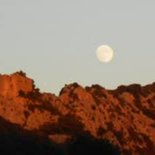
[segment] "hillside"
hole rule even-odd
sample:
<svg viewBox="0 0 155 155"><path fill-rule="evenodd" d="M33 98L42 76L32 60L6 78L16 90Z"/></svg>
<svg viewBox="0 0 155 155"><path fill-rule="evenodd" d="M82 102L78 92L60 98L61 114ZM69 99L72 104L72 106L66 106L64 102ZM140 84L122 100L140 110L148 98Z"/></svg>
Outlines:
<svg viewBox="0 0 155 155"><path fill-rule="evenodd" d="M149 84L151 85L142 86L138 84L134 84L127 86L120 86L114 90L107 90L101 86L97 85L93 85L90 87L83 87L76 83L66 85L60 92L59 96L49 93L43 93L34 85L34 81L26 76L26 74L21 71L8 75L0 75L0 116L3 121L0 121L0 134L6 131L9 133L7 124L9 123L9 126L16 126L17 130L19 130L25 133L40 137L46 137L46 140L63 148L71 142L82 136L88 135L98 143L107 140L108 145L116 153L118 148L123 155L155 155L155 83Z"/></svg>

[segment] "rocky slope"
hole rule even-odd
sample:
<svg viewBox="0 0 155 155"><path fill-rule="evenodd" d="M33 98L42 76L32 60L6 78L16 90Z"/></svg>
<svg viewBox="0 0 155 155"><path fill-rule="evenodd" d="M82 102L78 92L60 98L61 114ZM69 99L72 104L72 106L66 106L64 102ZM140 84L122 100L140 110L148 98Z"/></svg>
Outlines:
<svg viewBox="0 0 155 155"><path fill-rule="evenodd" d="M76 83L64 86L58 97L50 93L42 93L34 86L34 81L29 78L22 72L17 72L10 75L0 75L0 117L11 123L14 123L24 130L32 132L43 136L47 136L50 141L59 144L64 144L69 142L77 136L86 133L99 140L104 139L109 140L114 145L119 148L124 155L155 155L155 83L143 87L137 84L133 84L128 86L121 86L114 90L107 90L98 85L93 85L90 87L83 87Z"/></svg>

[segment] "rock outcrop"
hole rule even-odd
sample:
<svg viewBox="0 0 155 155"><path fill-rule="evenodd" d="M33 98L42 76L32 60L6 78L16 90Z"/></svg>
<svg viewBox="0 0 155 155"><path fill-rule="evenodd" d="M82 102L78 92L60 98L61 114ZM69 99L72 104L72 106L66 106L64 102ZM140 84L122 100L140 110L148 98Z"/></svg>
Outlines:
<svg viewBox="0 0 155 155"><path fill-rule="evenodd" d="M87 133L99 140L106 139L112 143L115 146L120 149L121 153L125 155L131 154L132 155L155 155L155 83L145 86L134 84L127 86L120 86L114 90L108 90L98 85L93 85L90 87L83 87L76 83L66 85L60 92L59 96L49 93L42 93L34 86L34 81L29 78L22 72L17 72L11 75L0 75L0 117L11 123L15 123L24 130L32 131L40 135L47 136L49 140L53 141L56 143L67 143L76 137L76 135L81 135Z"/></svg>

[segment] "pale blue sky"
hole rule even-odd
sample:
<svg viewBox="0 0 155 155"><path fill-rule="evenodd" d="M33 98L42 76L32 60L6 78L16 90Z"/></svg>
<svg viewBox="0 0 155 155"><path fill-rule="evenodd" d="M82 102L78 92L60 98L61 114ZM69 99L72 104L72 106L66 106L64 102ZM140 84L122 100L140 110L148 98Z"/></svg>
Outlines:
<svg viewBox="0 0 155 155"><path fill-rule="evenodd" d="M121 84L139 83L143 85L155 81L155 7L155 0L0 0L0 73L12 73L18 70L23 70L36 81L36 85L43 91L50 91L56 93L67 83L77 82L84 86L97 83L109 89L114 88ZM102 44L108 44L115 50L115 56L112 62L107 64L103 64L98 61L95 54L96 48Z"/></svg>

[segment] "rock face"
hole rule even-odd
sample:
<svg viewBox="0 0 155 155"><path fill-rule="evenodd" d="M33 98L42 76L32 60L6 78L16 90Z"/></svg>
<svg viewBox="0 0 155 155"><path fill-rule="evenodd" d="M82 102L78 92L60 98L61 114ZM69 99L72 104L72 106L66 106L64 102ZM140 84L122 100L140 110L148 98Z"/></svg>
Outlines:
<svg viewBox="0 0 155 155"><path fill-rule="evenodd" d="M22 129L35 132L41 135L46 135L49 139L58 143L65 143L71 140L78 134L88 133L97 139L106 139L121 150L122 154L127 155L155 155L155 83L143 87L137 84L133 84L128 86L121 86L114 90L107 90L98 85L93 85L90 87L83 87L76 83L65 86L61 91L59 96L55 96L54 94L46 93L40 93L39 89L35 88L34 82L22 72L17 72L11 75L0 75L0 117L10 122L19 125Z"/></svg>

